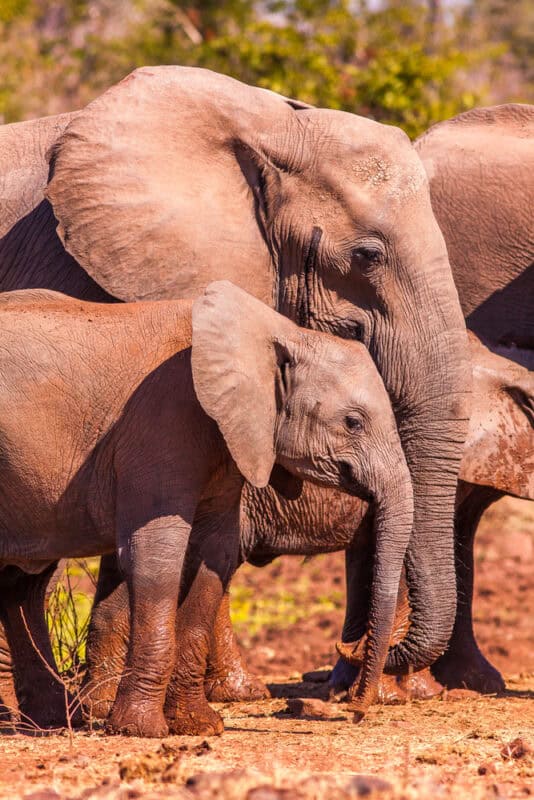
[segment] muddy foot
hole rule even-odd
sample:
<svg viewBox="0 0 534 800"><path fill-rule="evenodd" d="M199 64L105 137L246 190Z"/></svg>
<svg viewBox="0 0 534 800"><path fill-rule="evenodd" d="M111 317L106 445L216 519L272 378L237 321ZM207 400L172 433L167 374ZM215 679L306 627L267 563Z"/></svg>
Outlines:
<svg viewBox="0 0 534 800"><path fill-rule="evenodd" d="M107 719L110 713L114 703L117 691L119 680L110 681L109 679L97 682L92 680L85 683L82 687L81 692L81 700L85 715L93 719L102 720Z"/></svg>
<svg viewBox="0 0 534 800"><path fill-rule="evenodd" d="M397 679L399 687L403 690L407 699L422 700L426 700L442 694L444 689L443 685L436 680L432 675L428 668L410 675L404 676L399 676Z"/></svg>
<svg viewBox="0 0 534 800"><path fill-rule="evenodd" d="M207 699L213 702L242 702L257 701L270 698L271 696L267 687L260 679L256 678L245 672L240 672L237 674L231 674L223 679L217 678L207 679L205 683L205 691Z"/></svg>
<svg viewBox="0 0 534 800"><path fill-rule="evenodd" d="M106 724L106 731L112 734L156 738L162 738L168 735L169 727L162 712L154 709L153 705L143 707L139 704L134 706L125 704L124 708L114 707Z"/></svg>
<svg viewBox="0 0 534 800"><path fill-rule="evenodd" d="M432 668L432 673L443 685L449 689L459 688L472 690L484 694L493 694L503 692L506 687L502 676L481 653L477 652L470 655L449 657L447 653L436 661Z"/></svg>
<svg viewBox="0 0 534 800"><path fill-rule="evenodd" d="M169 733L177 735L192 735L213 736L222 734L224 730L224 725L222 717L209 706L206 704L200 704L195 706L191 706L186 710L178 710L173 718L169 720Z"/></svg>
<svg viewBox="0 0 534 800"><path fill-rule="evenodd" d="M98 700L94 701L86 698L84 698L83 703L84 712L87 718L95 720L103 720L107 719L113 706L113 700Z"/></svg>
<svg viewBox="0 0 534 800"><path fill-rule="evenodd" d="M441 694L444 687L433 677L429 669L426 669L411 675L403 676L395 676L383 675L378 685L377 698L377 703L389 705L406 703L410 699L425 700ZM333 671L329 683L332 693L340 694L345 689L349 690L349 695L356 690L359 670L340 658ZM347 686L349 679L353 682Z"/></svg>

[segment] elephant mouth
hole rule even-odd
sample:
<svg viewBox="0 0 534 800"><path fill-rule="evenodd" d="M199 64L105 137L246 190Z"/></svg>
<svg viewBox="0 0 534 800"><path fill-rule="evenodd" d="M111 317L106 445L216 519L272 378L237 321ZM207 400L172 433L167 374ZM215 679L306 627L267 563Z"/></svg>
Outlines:
<svg viewBox="0 0 534 800"><path fill-rule="evenodd" d="M356 497L370 503L374 500L374 493L365 485L358 478L355 474L353 466L348 462L342 461L339 466L340 484L343 491L351 496Z"/></svg>

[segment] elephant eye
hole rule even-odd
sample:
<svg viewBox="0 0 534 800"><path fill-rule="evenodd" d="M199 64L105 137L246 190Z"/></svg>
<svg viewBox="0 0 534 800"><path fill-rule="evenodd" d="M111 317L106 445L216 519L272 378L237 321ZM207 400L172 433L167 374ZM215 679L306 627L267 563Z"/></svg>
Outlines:
<svg viewBox="0 0 534 800"><path fill-rule="evenodd" d="M353 249L351 254L352 264L358 267L363 273L370 271L383 263L384 255L382 248L374 245L365 245Z"/></svg>
<svg viewBox="0 0 534 800"><path fill-rule="evenodd" d="M358 432L362 431L364 426L363 421L360 416L351 415L347 415L345 419L345 423L347 428L350 432Z"/></svg>

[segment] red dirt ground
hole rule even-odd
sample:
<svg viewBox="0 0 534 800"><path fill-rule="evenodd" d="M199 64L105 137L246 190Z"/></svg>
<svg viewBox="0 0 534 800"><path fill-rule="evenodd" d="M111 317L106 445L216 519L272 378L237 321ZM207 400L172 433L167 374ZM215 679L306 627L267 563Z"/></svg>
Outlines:
<svg viewBox="0 0 534 800"><path fill-rule="evenodd" d="M174 737L161 741L105 737L102 732L38 738L19 735L0 737L0 798L32 800L158 798L208 798L260 800L322 799L335 800L363 796L386 798L519 798L534 795L534 505L505 499L486 514L476 543L477 569L475 612L477 635L483 651L504 674L509 688L504 697L485 697L454 691L446 697L400 706L375 706L360 725L354 726L344 704L328 706L333 714L319 719L287 713L287 700L275 699L261 703L218 706L227 725L224 735L203 745L200 738ZM301 683L301 672L334 663L334 644L341 628L343 613L343 555L334 553L303 564L301 559L281 559L263 570L243 568L236 582L236 622L250 668L290 696L304 696L313 686ZM264 625L250 635L244 617L251 610Z"/></svg>

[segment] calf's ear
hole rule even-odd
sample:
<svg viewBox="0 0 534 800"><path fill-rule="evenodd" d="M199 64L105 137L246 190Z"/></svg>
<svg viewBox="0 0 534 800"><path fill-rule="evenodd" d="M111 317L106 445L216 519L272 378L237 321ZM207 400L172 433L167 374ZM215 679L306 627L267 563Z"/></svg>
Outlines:
<svg viewBox="0 0 534 800"><path fill-rule="evenodd" d="M268 485L276 456L275 435L277 412L277 385L279 381L279 363L283 357L281 341L298 331L294 324L244 291L227 281L219 281L209 285L204 294L194 302L192 314L192 368L194 387L199 401L205 412L216 421L232 457L243 476L255 487L262 488Z"/></svg>

